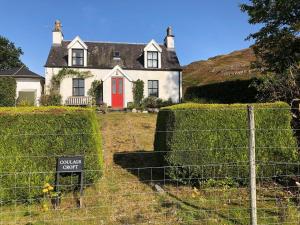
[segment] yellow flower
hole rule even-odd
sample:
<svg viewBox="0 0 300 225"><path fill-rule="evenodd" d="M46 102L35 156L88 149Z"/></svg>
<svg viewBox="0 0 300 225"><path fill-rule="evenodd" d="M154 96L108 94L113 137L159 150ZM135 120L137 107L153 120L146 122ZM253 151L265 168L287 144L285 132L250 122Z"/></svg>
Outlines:
<svg viewBox="0 0 300 225"><path fill-rule="evenodd" d="M50 191L54 190L55 189L51 186L49 186L48 189Z"/></svg>
<svg viewBox="0 0 300 225"><path fill-rule="evenodd" d="M50 185L51 184L47 183L44 185L44 188L48 188Z"/></svg>
<svg viewBox="0 0 300 225"><path fill-rule="evenodd" d="M195 186L193 190L194 194L199 195L200 195L200 192L199 191Z"/></svg>
<svg viewBox="0 0 300 225"><path fill-rule="evenodd" d="M47 193L48 191L47 187L46 189L45 187L42 191L44 192L42 193Z"/></svg>
<svg viewBox="0 0 300 225"><path fill-rule="evenodd" d="M43 204L43 209L44 211L48 211L49 209L47 205L48 204Z"/></svg>

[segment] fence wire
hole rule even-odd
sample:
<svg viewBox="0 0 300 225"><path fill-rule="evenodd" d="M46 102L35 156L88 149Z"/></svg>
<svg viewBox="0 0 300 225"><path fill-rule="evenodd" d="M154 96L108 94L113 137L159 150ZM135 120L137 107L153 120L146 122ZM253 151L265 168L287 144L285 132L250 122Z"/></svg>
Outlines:
<svg viewBox="0 0 300 225"><path fill-rule="evenodd" d="M109 113L105 115L98 115L102 130L96 134L102 137L104 158L104 169L84 169L84 191L82 208L78 206L79 195L76 175L65 177L60 187L62 194L58 208L53 206L53 200L56 196L54 191L43 192L47 183L54 188L55 160L65 154L53 154L50 148L48 154L43 155L30 151L29 145L27 154L15 156L10 154L14 149L5 149L5 154L0 155L1 166L0 177L0 225L13 224L157 224L250 224L249 157L230 161L226 155L223 159L221 152L229 152L233 154L248 153L248 139L241 145L235 142L237 136L248 138L249 130L246 122L243 127L225 127L221 124L217 127L200 129L193 125L190 129L168 130L155 130L156 124L156 115L125 113ZM300 224L300 162L285 160L281 155L283 151L295 150L295 146L291 143L275 145L268 145L268 142L258 141L261 145L256 145L256 151L258 155L265 154L266 150L274 155L278 154L277 160L256 160L256 172L257 212L258 224ZM189 140L189 144L179 149L175 149L173 157L180 157L184 163L180 165L167 165L164 159L170 153L169 149L153 149L154 136L161 133L184 133ZM76 138L84 146L85 137L94 134L88 133L61 134L41 133L12 134L8 137L18 142L26 138L42 138L46 136L56 136L64 140ZM261 126L254 130L259 139L264 135L270 138L284 138L289 135L289 129L273 126L272 128ZM197 144L199 135L204 135L208 138L212 138L222 135L227 137L227 143L218 143L213 146L204 146ZM53 170L43 171L36 167L31 167L19 169L18 165L24 161L37 161L53 164ZM97 161L98 154L86 155L85 150L73 153ZM211 161L202 161L203 154L211 154ZM299 127L293 127L295 138L299 140L298 133ZM16 161L15 167L5 166L5 162ZM236 109L221 109L233 111L245 111L244 107ZM273 130L277 131L278 136L270 134ZM279 111L292 109L269 109ZM0 143L5 141L0 134ZM294 120L299 118L294 114Z"/></svg>

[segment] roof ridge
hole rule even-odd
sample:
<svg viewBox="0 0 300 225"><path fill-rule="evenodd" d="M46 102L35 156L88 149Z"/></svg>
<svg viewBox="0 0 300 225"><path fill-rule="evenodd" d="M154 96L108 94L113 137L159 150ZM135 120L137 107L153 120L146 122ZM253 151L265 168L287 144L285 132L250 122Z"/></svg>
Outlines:
<svg viewBox="0 0 300 225"><path fill-rule="evenodd" d="M123 44L138 45L146 45L150 42L146 43L130 42L121 42L105 41L97 41L83 40L83 42L96 43L111 44ZM70 42L73 40L62 40L65 42ZM162 43L157 43L160 45L165 45Z"/></svg>
<svg viewBox="0 0 300 225"><path fill-rule="evenodd" d="M16 75L23 69L24 65L25 64L22 65L16 70L17 71L13 73L12 76L15 76Z"/></svg>

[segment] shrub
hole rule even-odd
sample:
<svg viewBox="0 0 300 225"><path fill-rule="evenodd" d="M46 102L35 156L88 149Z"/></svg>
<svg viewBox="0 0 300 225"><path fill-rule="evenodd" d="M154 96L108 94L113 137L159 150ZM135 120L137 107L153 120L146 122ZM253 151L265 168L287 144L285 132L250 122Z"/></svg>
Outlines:
<svg viewBox="0 0 300 225"><path fill-rule="evenodd" d="M202 104L190 103L188 104L181 104L161 109L158 115L154 146L156 151L167 151L163 156L165 161L170 167L167 171L168 175L174 179L181 179L182 182L189 182L196 178L201 178L203 181L211 178L232 178L237 180L241 183L247 182L248 176L248 139L247 114L246 105L241 104L227 105ZM297 144L290 125L291 120L291 116L288 104L280 102L276 103L262 104L255 104L256 142L257 149L256 154L256 159L262 163L256 167L258 176L269 177L285 174L293 170L293 166L264 166L263 162L293 162L298 161Z"/></svg>
<svg viewBox="0 0 300 225"><path fill-rule="evenodd" d="M133 91L133 95L134 103L136 107L140 107L142 102L144 91L144 82L142 80L138 79L138 80L134 82Z"/></svg>
<svg viewBox="0 0 300 225"><path fill-rule="evenodd" d="M95 113L90 109L80 109L69 107L24 107L20 108L0 108L0 165L1 177L0 194L1 200L7 203L16 200L22 202L28 201L42 196L41 187L46 183L54 184L56 164L56 160L58 156L79 155L83 155L85 160L85 167L84 182L86 185L91 184L97 180L102 174L102 160L101 139L99 133L99 125ZM75 183L74 177L65 177L61 179L61 184L66 184Z"/></svg>
<svg viewBox="0 0 300 225"><path fill-rule="evenodd" d="M132 102L128 102L127 105L128 110L129 109L133 109L134 107L134 103Z"/></svg>
<svg viewBox="0 0 300 225"><path fill-rule="evenodd" d="M152 96L150 96L144 99L143 100L143 105L147 108L157 108L161 107L162 101L163 103L162 99Z"/></svg>
<svg viewBox="0 0 300 225"><path fill-rule="evenodd" d="M60 106L61 104L62 98L60 94L52 93L48 95L42 95L40 99L40 104L43 106Z"/></svg>
<svg viewBox="0 0 300 225"><path fill-rule="evenodd" d="M149 96L151 97L148 97L144 99L143 100L142 105L146 107L147 108L159 108L167 106L173 105L173 103L171 99L165 100L165 101L159 98L153 96Z"/></svg>
<svg viewBox="0 0 300 225"><path fill-rule="evenodd" d="M299 83L299 77L297 81L298 78L300 73L300 69L297 70L294 75L290 72L286 72L282 74L268 74L252 82L251 87L255 88L257 93L256 97L259 102L265 102L284 101L290 103L294 98L299 98L300 94Z"/></svg>
<svg viewBox="0 0 300 225"><path fill-rule="evenodd" d="M20 99L22 100L18 99L17 100L16 105L20 107L23 107L34 106L34 102L31 101L26 99Z"/></svg>
<svg viewBox="0 0 300 225"><path fill-rule="evenodd" d="M0 106L13 106L15 105L16 91L16 82L14 78L10 77L0 77Z"/></svg>

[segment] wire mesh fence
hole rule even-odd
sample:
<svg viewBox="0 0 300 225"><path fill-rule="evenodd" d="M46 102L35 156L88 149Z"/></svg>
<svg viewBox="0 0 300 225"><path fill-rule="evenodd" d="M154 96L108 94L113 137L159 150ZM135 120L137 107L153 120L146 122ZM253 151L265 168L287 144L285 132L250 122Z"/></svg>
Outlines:
<svg viewBox="0 0 300 225"><path fill-rule="evenodd" d="M242 107L233 109L222 109L231 111L231 115L243 111L241 125L237 127L224 124L214 127L199 127L192 123L191 128L166 130L156 130L156 114L112 113L98 116L102 129L98 135L103 137L104 169L90 167L84 170L84 191L81 208L78 202L80 198L76 173L63 177L59 194L55 190L56 159L65 154L53 154L50 149L46 156L31 151L28 144L28 154L14 156L10 154L14 149L5 148L6 154L1 155L0 188L0 224L152 224L250 224L251 220L249 156L249 129L246 109ZM299 151L290 137L291 131L295 142L299 139L296 126L293 130L281 126L286 120L274 121L274 117L260 123L254 130L257 139L255 150L258 157L256 161L256 190L257 224L300 224L300 164L298 155L293 155L296 160L286 160L291 155ZM26 138L32 140L46 136L59 136L61 143L73 141L83 146L89 133L75 133L67 135L57 133L41 133L11 134L9 138L21 143ZM184 135L187 145L172 149L153 149L154 140L158 134L170 134L176 137L175 133ZM47 172L33 166L19 167L25 161L38 161L52 166ZM77 150L72 154L88 158L88 163L98 162L98 155ZM283 110L290 113L291 108L269 109L276 113ZM198 141L210 139L210 145ZM172 164L169 159L181 159ZM56 208L54 199L60 199ZM194 123L206 123L206 121L194 121ZM208 109L212 114L217 109ZM239 143L237 139L244 139ZM270 143L269 139L276 140ZM269 123L274 123L270 128ZM202 109L192 110L196 112ZM184 110L175 113L186 112ZM272 155L269 160L268 154Z"/></svg>

